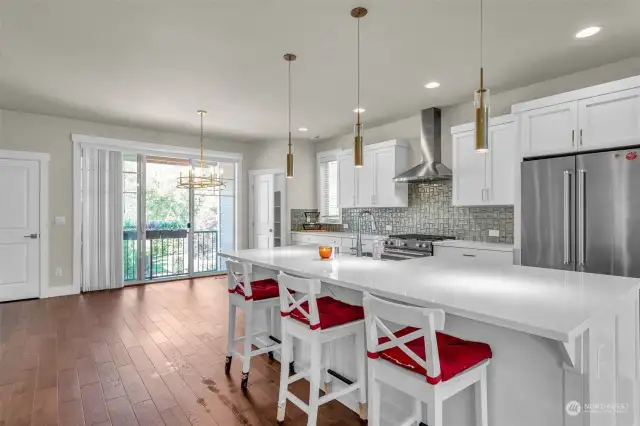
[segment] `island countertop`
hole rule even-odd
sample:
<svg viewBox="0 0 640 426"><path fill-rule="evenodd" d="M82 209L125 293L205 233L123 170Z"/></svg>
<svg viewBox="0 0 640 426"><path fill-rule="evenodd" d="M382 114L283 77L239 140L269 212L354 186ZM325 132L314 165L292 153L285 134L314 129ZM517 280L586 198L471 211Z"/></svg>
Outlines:
<svg viewBox="0 0 640 426"><path fill-rule="evenodd" d="M220 256L308 278L316 278L324 282L374 294L412 304L440 308L447 313L567 343L589 328L590 321L630 297L636 297L640 287L639 279L529 267L484 265L474 259L449 262L433 257L399 261L380 261L343 254L332 260L320 260L316 246L287 246L273 249L256 249L222 252Z"/></svg>

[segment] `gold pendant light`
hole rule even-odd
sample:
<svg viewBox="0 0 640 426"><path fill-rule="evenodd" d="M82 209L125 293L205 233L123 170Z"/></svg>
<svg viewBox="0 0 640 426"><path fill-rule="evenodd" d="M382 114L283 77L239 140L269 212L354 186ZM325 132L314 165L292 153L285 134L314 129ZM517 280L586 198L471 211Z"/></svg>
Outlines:
<svg viewBox="0 0 640 426"><path fill-rule="evenodd" d="M361 113L363 110L360 105L360 19L367 15L368 12L366 8L362 7L357 7L351 10L351 16L357 19L357 106L356 110L357 117L354 132L354 166L358 168L363 167L363 147L364 143L363 138L363 126L361 122Z"/></svg>
<svg viewBox="0 0 640 426"><path fill-rule="evenodd" d="M490 113L489 102L489 90L484 87L483 52L483 0L480 0L480 87L475 93L474 99L475 115L475 127L476 151L482 153L488 152L489 148L489 117Z"/></svg>
<svg viewBox="0 0 640 426"><path fill-rule="evenodd" d="M291 119L291 62L296 60L297 56L294 54L286 54L282 57L288 62L288 151L286 159L286 178L290 179L294 177L294 161L292 147Z"/></svg>
<svg viewBox="0 0 640 426"><path fill-rule="evenodd" d="M177 188L188 189L207 189L205 188L221 189L225 187L225 184L222 178L222 170L216 162L206 170L204 163L203 132L203 118L207 111L201 110L196 111L200 116L200 167L196 169L191 165L189 166L188 173L184 175L180 173L177 184Z"/></svg>

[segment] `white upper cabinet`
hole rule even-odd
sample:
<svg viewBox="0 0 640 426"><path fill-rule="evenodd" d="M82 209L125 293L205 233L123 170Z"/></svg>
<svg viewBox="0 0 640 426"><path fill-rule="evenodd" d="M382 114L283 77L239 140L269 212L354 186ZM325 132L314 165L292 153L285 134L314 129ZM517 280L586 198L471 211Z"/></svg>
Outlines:
<svg viewBox="0 0 640 426"><path fill-rule="evenodd" d="M486 154L476 152L475 147L475 131L464 131L452 135L453 151L453 194L453 204L459 206L472 206L485 204L485 198Z"/></svg>
<svg viewBox="0 0 640 426"><path fill-rule="evenodd" d="M640 140L640 88L637 88L591 98L579 101L580 145L580 149L588 150L638 144Z"/></svg>
<svg viewBox="0 0 640 426"><path fill-rule="evenodd" d="M576 151L576 140L578 129L578 105L574 102L570 102L525 112L520 116L521 141L524 156L545 155Z"/></svg>
<svg viewBox="0 0 640 426"><path fill-rule="evenodd" d="M338 156L339 184L339 204L340 208L349 207L408 207L408 184L394 183L393 178L408 169L409 147L407 142L396 140L383 142L364 146L364 164L362 168L355 168L352 149L345 151Z"/></svg>
<svg viewBox="0 0 640 426"><path fill-rule="evenodd" d="M344 152L338 156L338 203L340 208L353 207L355 206L356 185L356 179L353 154L352 152Z"/></svg>
<svg viewBox="0 0 640 426"><path fill-rule="evenodd" d="M491 119L489 131L489 153L478 153L475 149L475 137L474 124L470 123L452 128L453 158L453 206L510 205L514 204L514 183L516 164L516 145L517 141L516 128L513 116L504 116Z"/></svg>
<svg viewBox="0 0 640 426"><path fill-rule="evenodd" d="M640 76L561 94L512 106L512 112L517 115L520 129L520 137L523 158L623 147L640 143Z"/></svg>

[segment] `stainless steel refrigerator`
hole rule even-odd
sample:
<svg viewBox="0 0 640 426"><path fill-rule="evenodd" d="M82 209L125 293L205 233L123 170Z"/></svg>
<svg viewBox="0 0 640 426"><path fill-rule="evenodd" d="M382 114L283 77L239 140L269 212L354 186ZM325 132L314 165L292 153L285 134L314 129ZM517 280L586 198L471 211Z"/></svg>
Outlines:
<svg viewBox="0 0 640 426"><path fill-rule="evenodd" d="M626 149L615 151L601 152L550 158L525 160L522 164L521 196L522 216L522 244L521 261L522 265L623 276L640 277L640 149Z"/></svg>

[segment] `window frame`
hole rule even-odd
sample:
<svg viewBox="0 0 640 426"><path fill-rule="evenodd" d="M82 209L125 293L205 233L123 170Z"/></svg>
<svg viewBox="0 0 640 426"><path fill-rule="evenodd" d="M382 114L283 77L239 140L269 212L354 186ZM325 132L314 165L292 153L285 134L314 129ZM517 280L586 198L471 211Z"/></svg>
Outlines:
<svg viewBox="0 0 640 426"><path fill-rule="evenodd" d="M338 156L342 151L338 149L335 150L325 151L317 153L316 167L317 177L317 187L318 209L320 213L320 217L319 219L321 223L334 224L342 224L342 209L339 205L339 199L340 183L338 161ZM338 216L334 219L327 219L334 217L326 216L323 210L324 202L324 192L322 174L323 176L322 168L324 167L323 163L329 162L336 161L337 171L337 176L336 187L338 202Z"/></svg>

